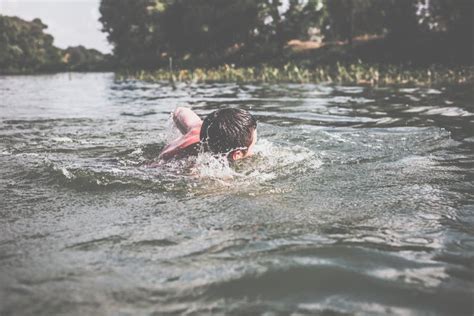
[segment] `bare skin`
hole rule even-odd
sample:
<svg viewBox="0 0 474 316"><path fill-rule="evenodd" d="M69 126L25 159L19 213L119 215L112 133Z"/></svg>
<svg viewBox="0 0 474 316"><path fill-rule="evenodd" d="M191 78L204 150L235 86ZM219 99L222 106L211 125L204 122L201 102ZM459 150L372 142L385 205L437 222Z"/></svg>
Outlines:
<svg viewBox="0 0 474 316"><path fill-rule="evenodd" d="M186 148L200 141L200 131L203 122L190 108L178 107L173 113L173 120L176 126L180 131L183 134L171 142L163 149L158 158L166 160L173 158ZM257 139L257 133L255 129L252 143L247 150L236 150L231 153L231 158L234 160L242 159L253 154L253 148Z"/></svg>
<svg viewBox="0 0 474 316"><path fill-rule="evenodd" d="M178 107L173 113L173 120L177 128L178 128L182 135L177 138L168 144L162 151L159 156L160 159L170 159L174 156L181 150L187 147L200 141L199 137L202 124L202 120L191 110L187 108L182 107Z"/></svg>

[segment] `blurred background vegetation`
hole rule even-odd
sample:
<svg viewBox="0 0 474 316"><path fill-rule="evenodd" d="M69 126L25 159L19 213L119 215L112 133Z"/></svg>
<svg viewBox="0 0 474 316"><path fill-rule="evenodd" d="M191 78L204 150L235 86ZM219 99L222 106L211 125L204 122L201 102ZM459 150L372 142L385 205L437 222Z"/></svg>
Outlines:
<svg viewBox="0 0 474 316"><path fill-rule="evenodd" d="M429 64L434 63L464 64L472 62L473 34L473 0L467 0L288 0L284 8L282 0L102 0L100 8L101 20L110 42L114 44L114 53L121 65L147 68L166 65L169 55L184 65L214 66L232 62L238 65L250 65L263 62L272 63L286 62L290 58L301 58L314 63L358 60L376 62Z"/></svg>
<svg viewBox="0 0 474 316"><path fill-rule="evenodd" d="M105 55L94 49L88 49L82 46L72 47L63 50L53 45L54 38L44 31L48 28L39 18L29 22L16 17L0 16L0 74L15 74L41 72L82 71L100 71L111 70L116 66L111 55Z"/></svg>
<svg viewBox="0 0 474 316"><path fill-rule="evenodd" d="M474 0L114 0L102 0L100 4L101 22L110 42L114 47L112 56L103 55L97 51L78 46L63 50L53 47L53 38L45 33L46 26L38 19L28 22L15 18L0 16L0 69L5 72L78 70L83 71L118 69L132 71L168 69L171 58L175 70L218 69L253 67L259 73L259 66L282 70L290 64L298 69L313 69L324 66L344 67L345 71L351 71L351 65L364 65L361 69L379 65L431 69L443 67L444 71L472 68L474 39L473 34Z"/></svg>

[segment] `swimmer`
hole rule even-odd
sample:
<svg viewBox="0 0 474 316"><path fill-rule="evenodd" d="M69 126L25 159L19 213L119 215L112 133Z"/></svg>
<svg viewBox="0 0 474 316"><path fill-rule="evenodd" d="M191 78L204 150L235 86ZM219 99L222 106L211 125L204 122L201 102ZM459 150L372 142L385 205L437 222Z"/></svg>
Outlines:
<svg viewBox="0 0 474 316"><path fill-rule="evenodd" d="M173 113L173 120L182 135L168 144L160 153L159 158L164 160L177 159L198 154L200 150L218 155L226 155L228 159L234 161L253 155L253 148L257 139L257 123L255 119L249 112L244 110L231 108L218 110L211 113L202 121L197 114L190 109L182 107L178 107Z"/></svg>

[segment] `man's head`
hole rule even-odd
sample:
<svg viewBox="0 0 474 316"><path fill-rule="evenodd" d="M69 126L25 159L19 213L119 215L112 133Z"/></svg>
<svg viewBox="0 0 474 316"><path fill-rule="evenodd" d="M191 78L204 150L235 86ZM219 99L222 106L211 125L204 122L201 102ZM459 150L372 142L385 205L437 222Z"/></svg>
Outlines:
<svg viewBox="0 0 474 316"><path fill-rule="evenodd" d="M227 154L230 159L235 160L243 158L252 154L252 149L257 139L256 130L257 122L253 116L247 111L239 109L230 108L218 110L210 114L205 118L201 127L200 136L200 140L206 150L216 154Z"/></svg>

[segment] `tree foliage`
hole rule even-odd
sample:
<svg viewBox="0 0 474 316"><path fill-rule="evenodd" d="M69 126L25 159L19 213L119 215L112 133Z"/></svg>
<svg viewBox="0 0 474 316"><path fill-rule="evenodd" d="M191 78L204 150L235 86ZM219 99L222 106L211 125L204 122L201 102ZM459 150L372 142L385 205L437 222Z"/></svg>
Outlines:
<svg viewBox="0 0 474 316"><path fill-rule="evenodd" d="M197 56L202 54L211 55L217 55L232 50L232 45L240 46L250 43L255 37L255 30L258 26L258 1L248 0L138 0L134 1L126 0L102 0L100 5L101 19L104 31L108 33L108 40L114 44L114 53L122 64L137 66L152 66L162 64L166 56L186 57L190 55Z"/></svg>
<svg viewBox="0 0 474 316"><path fill-rule="evenodd" d="M82 46L74 47L70 47L65 50L59 49L53 45L54 40L52 36L46 33L47 26L39 19L35 19L30 22L21 19L17 17L0 16L0 73L17 73L46 71L48 72L70 70L90 71L101 70L110 70L112 66L111 56L105 55L94 49L87 49Z"/></svg>
<svg viewBox="0 0 474 316"><path fill-rule="evenodd" d="M108 40L114 44L114 53L122 64L130 64L138 66L146 65L151 66L155 65L160 53L167 50L167 48L163 41L163 32L161 32L160 14L164 9L167 4L163 2L151 0L103 0L100 5L101 21L103 25L103 30L108 33Z"/></svg>
<svg viewBox="0 0 474 316"><path fill-rule="evenodd" d="M88 49L81 45L80 46L70 47L66 48L62 53L63 54L62 61L64 63L68 70L75 71L100 71L109 70L113 69L113 61L111 55L105 55L95 49Z"/></svg>
<svg viewBox="0 0 474 316"><path fill-rule="evenodd" d="M110 41L115 47L114 53L124 65L149 68L155 66L167 64L168 57L176 57L183 63L187 60L206 65L218 64L224 62L253 63L283 56L286 43L292 39L309 39L309 30L318 30L326 42L345 41L351 46L355 37L368 34L386 37L387 41L385 57L395 55L401 50L400 56L407 59L416 49L416 42L442 38L438 34L446 34L445 38L457 38L458 49L469 49L467 42L472 43L472 20L473 0L467 0L133 0L102 0L100 8L102 15L101 19Z"/></svg>
<svg viewBox="0 0 474 316"><path fill-rule="evenodd" d="M325 46L311 58L317 62L332 62L342 60L357 60L382 62L427 63L447 62L452 63L472 63L473 45L473 0L100 0L101 22L110 42L114 47L114 58L121 66L139 68L153 68L167 66L170 56L182 66L214 66L226 63L245 65L271 62L283 64L291 52L287 49L289 41L297 38L301 42L316 38L325 42L317 47ZM0 16L0 68L2 72L23 71L59 70L63 69L82 70L111 69L110 57L79 46L62 51L54 46L52 36L44 32L47 26L38 19L28 22L18 18ZM367 40L366 46L359 44L364 36Z"/></svg>
<svg viewBox="0 0 474 316"><path fill-rule="evenodd" d="M56 70L61 63L61 51L53 45L53 37L43 32L48 27L39 19L34 19L31 23L15 17L0 16L0 70L3 72L31 70L29 71L48 70Z"/></svg>

